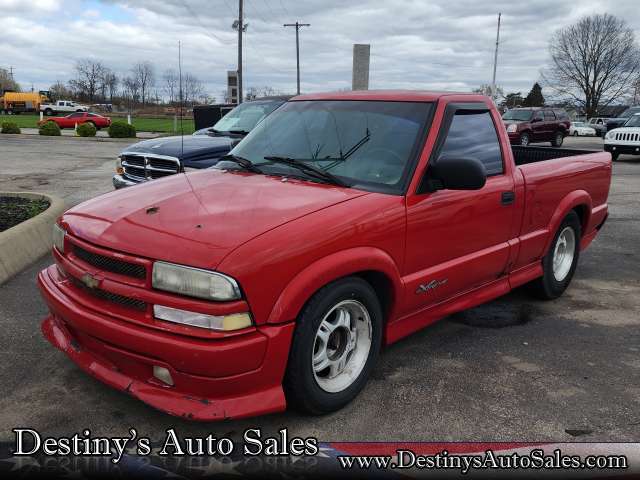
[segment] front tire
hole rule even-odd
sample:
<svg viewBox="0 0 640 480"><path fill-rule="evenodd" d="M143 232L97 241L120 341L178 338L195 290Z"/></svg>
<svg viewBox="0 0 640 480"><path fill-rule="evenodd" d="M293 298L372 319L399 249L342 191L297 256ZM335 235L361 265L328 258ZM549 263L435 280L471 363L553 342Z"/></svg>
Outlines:
<svg viewBox="0 0 640 480"><path fill-rule="evenodd" d="M528 133L522 133L520 137L520 145L523 146L529 146L530 142L530 137Z"/></svg>
<svg viewBox="0 0 640 480"><path fill-rule="evenodd" d="M561 147L563 143L564 136L562 132L556 132L550 144L554 147Z"/></svg>
<svg viewBox="0 0 640 480"><path fill-rule="evenodd" d="M581 227L580 219L575 211L571 211L564 219L557 231L549 250L542 261L543 271L543 276L533 281L532 286L536 295L540 298L548 300L555 299L562 295L569 285L575 272L579 257L580 249Z"/></svg>
<svg viewBox="0 0 640 480"><path fill-rule="evenodd" d="M612 161L614 161L618 160L620 154L617 152L613 152L611 153L612 159Z"/></svg>
<svg viewBox="0 0 640 480"><path fill-rule="evenodd" d="M324 414L340 409L354 399L365 385L379 355L382 337L382 308L374 290L366 281L356 277L347 277L325 286L315 294L303 309L298 318L290 352L288 365L283 384L288 403L295 408L314 415Z"/></svg>

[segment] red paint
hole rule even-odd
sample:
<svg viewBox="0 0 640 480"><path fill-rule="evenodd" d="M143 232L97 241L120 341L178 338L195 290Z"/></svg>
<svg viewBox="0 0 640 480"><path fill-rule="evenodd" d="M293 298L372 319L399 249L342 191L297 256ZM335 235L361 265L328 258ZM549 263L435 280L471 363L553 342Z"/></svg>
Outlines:
<svg viewBox="0 0 640 480"><path fill-rule="evenodd" d="M55 122L61 129L68 128L75 128L75 125L80 125L84 123L93 123L96 128L108 128L111 124L111 120L109 117L105 117L98 114L85 112L77 112L64 116L46 118L38 123L39 126L49 122Z"/></svg>
<svg viewBox="0 0 640 480"><path fill-rule="evenodd" d="M170 177L95 198L66 212L59 221L67 230L67 255L54 254L57 264L40 273L39 285L52 313L42 325L47 338L93 376L169 413L205 420L261 414L286 408L281 385L297 315L307 300L322 286L345 275L363 275L386 293L385 343L391 343L451 313L489 301L541 275L541 259L563 217L574 207L582 213L584 249L593 239L606 216L611 172L610 154L599 153L569 157L515 167L507 134L492 103L483 96L441 94L425 92L374 92L370 91L307 95L301 99L358 99L438 102L434 119L406 196L389 195L327 185L242 172L203 171ZM505 174L490 178L482 190L416 193L438 134L446 105L452 102L483 102L491 109L504 156ZM219 271L238 280L245 300L218 304L153 290L149 278L154 259ZM153 319L151 307L155 303L211 314L225 314L250 311L256 326L232 333L212 332ZM148 272L146 281L92 268L73 253L73 244L93 253L142 266ZM145 302L147 308L137 311L78 289L70 280L89 272L102 290ZM175 387L163 386L151 376L152 365L167 367L175 379ZM437 278L448 281L428 294L415 294L418 285ZM501 191L514 190L516 202L505 206L500 203Z"/></svg>

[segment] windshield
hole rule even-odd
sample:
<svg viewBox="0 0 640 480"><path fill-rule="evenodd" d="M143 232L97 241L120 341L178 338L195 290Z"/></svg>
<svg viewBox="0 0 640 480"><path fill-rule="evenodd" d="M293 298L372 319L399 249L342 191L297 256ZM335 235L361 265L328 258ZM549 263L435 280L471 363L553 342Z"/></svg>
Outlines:
<svg viewBox="0 0 640 480"><path fill-rule="evenodd" d="M636 114L630 118L625 122L624 127L640 127L640 115Z"/></svg>
<svg viewBox="0 0 640 480"><path fill-rule="evenodd" d="M618 118L628 118L632 116L637 113L640 113L640 107L630 107L620 114Z"/></svg>
<svg viewBox="0 0 640 480"><path fill-rule="evenodd" d="M218 121L213 127L217 131L226 132L230 131L232 132L236 131L240 133L251 131L262 119L273 111L284 102L281 101L258 101L254 102L247 102L238 106Z"/></svg>
<svg viewBox="0 0 640 480"><path fill-rule="evenodd" d="M510 110L506 112L502 115L503 120L526 121L530 120L534 111L528 110Z"/></svg>
<svg viewBox="0 0 640 480"><path fill-rule="evenodd" d="M416 155L414 153L423 137L424 126L432 107L431 103L366 101L298 101L288 102L260 123L231 153L249 160L267 174L306 176L301 169L268 158L275 157L297 160L330 173L352 187L388 193L402 193Z"/></svg>

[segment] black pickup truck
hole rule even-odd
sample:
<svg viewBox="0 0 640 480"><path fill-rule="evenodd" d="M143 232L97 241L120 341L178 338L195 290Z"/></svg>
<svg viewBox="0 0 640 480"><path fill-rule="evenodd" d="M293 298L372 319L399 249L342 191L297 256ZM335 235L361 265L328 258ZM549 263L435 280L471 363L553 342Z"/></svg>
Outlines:
<svg viewBox="0 0 640 480"><path fill-rule="evenodd" d="M116 189L194 169L208 168L217 164L220 160L226 154L264 118L285 102L286 97L257 100L243 103L230 112L211 127L197 131L194 135L163 137L140 142L128 147L119 155L116 166L116 173L113 177L113 184Z"/></svg>

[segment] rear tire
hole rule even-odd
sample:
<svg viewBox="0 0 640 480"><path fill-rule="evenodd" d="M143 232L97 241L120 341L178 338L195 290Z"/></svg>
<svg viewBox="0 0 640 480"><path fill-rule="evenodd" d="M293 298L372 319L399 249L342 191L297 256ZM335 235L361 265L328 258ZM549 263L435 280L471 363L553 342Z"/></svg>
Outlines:
<svg viewBox="0 0 640 480"><path fill-rule="evenodd" d="M557 231L552 242L548 252L542 260L543 276L535 280L531 284L533 291L539 298L547 300L555 299L562 295L569 285L575 272L579 258L581 233L581 225L579 217L575 211L571 211L564 219Z"/></svg>
<svg viewBox="0 0 640 480"><path fill-rule="evenodd" d="M579 135L580 134L576 131L574 131L573 136L578 137Z"/></svg>
<svg viewBox="0 0 640 480"><path fill-rule="evenodd" d="M298 318L283 384L288 404L299 410L316 415L328 413L340 409L354 399L365 385L378 357L381 345L383 312L375 292L368 283L358 277L349 277L333 282L319 290L304 307Z"/></svg>
<svg viewBox="0 0 640 480"><path fill-rule="evenodd" d="M520 145L523 146L529 146L530 142L530 137L528 133L522 133L520 136Z"/></svg>
<svg viewBox="0 0 640 480"><path fill-rule="evenodd" d="M45 108L44 114L47 116L51 116L53 115L53 111L49 108L47 108L46 110Z"/></svg>
<svg viewBox="0 0 640 480"><path fill-rule="evenodd" d="M562 132L556 132L550 144L554 147L561 147L563 143L564 135Z"/></svg>

